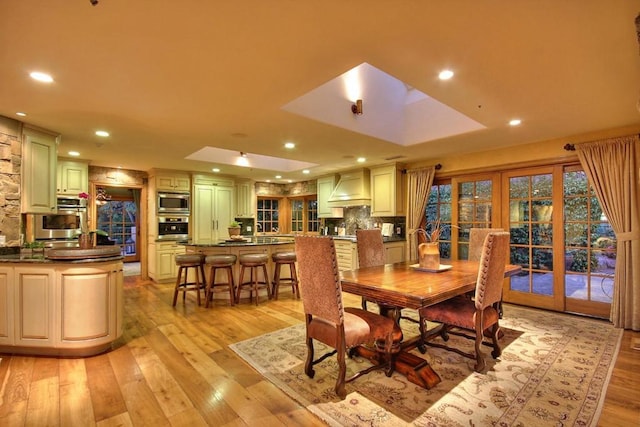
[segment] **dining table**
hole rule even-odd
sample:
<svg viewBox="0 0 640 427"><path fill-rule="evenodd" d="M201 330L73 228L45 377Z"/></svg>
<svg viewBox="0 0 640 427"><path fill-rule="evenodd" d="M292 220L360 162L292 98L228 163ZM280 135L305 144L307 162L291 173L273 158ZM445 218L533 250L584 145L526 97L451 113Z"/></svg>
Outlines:
<svg viewBox="0 0 640 427"><path fill-rule="evenodd" d="M431 270L420 267L416 260L349 270L341 272L341 283L342 291L363 297L379 305L381 313L389 316L400 322L400 311L405 308L417 310L475 290L479 266L479 261L455 260L447 260L445 264L441 264L437 270ZM402 373L413 383L429 389L442 380L425 359L410 351L420 342L419 337L413 337L403 341L402 350L396 359L396 371ZM521 270L521 266L508 264L505 268L505 278L518 274ZM379 355L363 346L358 352L362 356L375 360Z"/></svg>

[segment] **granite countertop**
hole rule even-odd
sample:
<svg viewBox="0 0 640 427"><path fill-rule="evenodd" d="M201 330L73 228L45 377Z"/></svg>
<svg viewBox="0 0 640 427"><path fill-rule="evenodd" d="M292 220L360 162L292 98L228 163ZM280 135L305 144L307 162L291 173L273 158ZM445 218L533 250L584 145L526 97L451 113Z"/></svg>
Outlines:
<svg viewBox="0 0 640 427"><path fill-rule="evenodd" d="M20 250L20 248L13 248L0 252L0 263L27 263L36 264L59 263L72 263L76 264L80 263L107 262L121 260L124 258L120 253L120 248L115 246L98 246L98 247L87 249L74 248L54 249L53 248L30 250Z"/></svg>
<svg viewBox="0 0 640 427"><path fill-rule="evenodd" d="M96 258L68 259L50 259L41 254L37 255L23 254L10 254L8 255L0 255L0 263L19 263L42 264L51 264L55 263L60 264L75 264L99 262L108 262L122 260L124 257L120 255L116 256Z"/></svg>
<svg viewBox="0 0 640 427"><path fill-rule="evenodd" d="M221 247L244 246L274 245L289 244L294 243L294 234L286 234L284 235L258 236L246 236L244 240L234 241L222 241L218 243L194 243L190 241L178 241L177 243L182 245L200 247ZM356 243L356 235L349 235L339 236L335 235L333 236L328 236L338 240L346 240ZM384 242L401 242L405 241L405 238L396 236L382 238Z"/></svg>

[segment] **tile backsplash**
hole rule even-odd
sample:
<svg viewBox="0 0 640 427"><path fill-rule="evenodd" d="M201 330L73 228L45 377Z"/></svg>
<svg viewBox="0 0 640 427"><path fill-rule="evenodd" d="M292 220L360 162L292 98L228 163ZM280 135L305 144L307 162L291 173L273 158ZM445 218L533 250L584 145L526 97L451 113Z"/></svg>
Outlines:
<svg viewBox="0 0 640 427"><path fill-rule="evenodd" d="M369 205L359 207L348 207L343 209L343 218L323 218L324 224L321 223L321 228L326 226L328 235L334 235L338 234L337 228L345 227L347 235L355 235L356 229L364 229L381 228L385 222L394 224L394 236L401 237L405 237L406 221L406 217L371 217Z"/></svg>

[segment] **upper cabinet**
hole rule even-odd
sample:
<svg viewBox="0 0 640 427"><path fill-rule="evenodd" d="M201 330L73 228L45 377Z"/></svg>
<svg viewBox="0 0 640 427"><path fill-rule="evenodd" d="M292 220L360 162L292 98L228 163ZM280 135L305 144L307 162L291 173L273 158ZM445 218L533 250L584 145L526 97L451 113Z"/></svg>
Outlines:
<svg viewBox="0 0 640 427"><path fill-rule="evenodd" d="M401 166L394 164L370 168L371 196L372 196L371 205L371 217L382 217L401 216L405 215L405 190Z"/></svg>
<svg viewBox="0 0 640 427"><path fill-rule="evenodd" d="M21 213L48 213L56 211L57 146L59 141L59 137L48 133L29 128L23 129L21 175Z"/></svg>
<svg viewBox="0 0 640 427"><path fill-rule="evenodd" d="M322 177L317 179L317 194L318 216L320 218L328 218L343 217L343 208L334 208L330 207L328 201L338 181L338 175L329 175L331 176Z"/></svg>
<svg viewBox="0 0 640 427"><path fill-rule="evenodd" d="M256 202L255 183L251 180L236 180L236 199L237 203L236 212L236 217L245 218L251 218L255 217L256 211Z"/></svg>
<svg viewBox="0 0 640 427"><path fill-rule="evenodd" d="M155 176L156 186L157 191L172 191L189 192L191 189L191 183L189 174L171 173L166 173L159 173Z"/></svg>
<svg viewBox="0 0 640 427"><path fill-rule="evenodd" d="M71 195L76 196L83 192L88 193L88 164L84 162L75 161L63 159L59 159L57 167L57 194L62 195Z"/></svg>

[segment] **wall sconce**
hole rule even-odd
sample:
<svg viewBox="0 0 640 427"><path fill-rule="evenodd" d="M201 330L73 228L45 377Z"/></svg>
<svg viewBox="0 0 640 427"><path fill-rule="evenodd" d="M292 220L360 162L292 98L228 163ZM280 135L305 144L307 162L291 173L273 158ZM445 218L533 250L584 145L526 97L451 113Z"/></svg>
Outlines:
<svg viewBox="0 0 640 427"><path fill-rule="evenodd" d="M352 113L356 115L362 115L363 113L363 107L362 103L363 103L362 99L358 99L355 104L352 105L351 108Z"/></svg>

